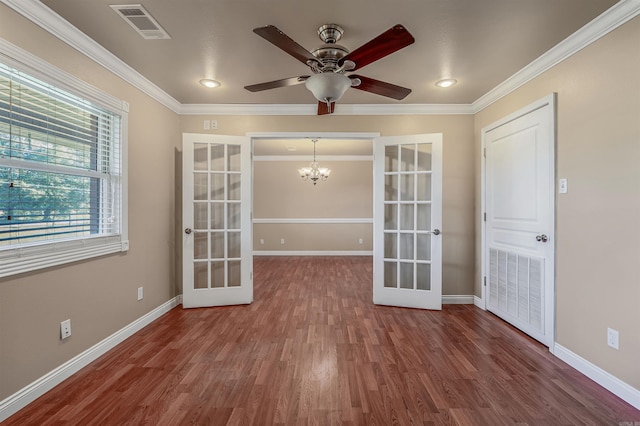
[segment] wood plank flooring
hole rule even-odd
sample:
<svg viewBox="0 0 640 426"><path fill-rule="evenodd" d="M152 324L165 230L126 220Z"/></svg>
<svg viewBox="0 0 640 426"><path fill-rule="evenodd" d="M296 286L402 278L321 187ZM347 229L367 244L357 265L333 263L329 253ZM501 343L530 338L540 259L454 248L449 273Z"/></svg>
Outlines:
<svg viewBox="0 0 640 426"><path fill-rule="evenodd" d="M5 425L191 425L492 425L603 425L640 424L640 412L550 355L547 349L488 313L469 305L447 305L439 312L376 306L372 305L372 266L370 257L257 257L255 261L255 303L245 306L184 310L179 306L6 421Z"/></svg>

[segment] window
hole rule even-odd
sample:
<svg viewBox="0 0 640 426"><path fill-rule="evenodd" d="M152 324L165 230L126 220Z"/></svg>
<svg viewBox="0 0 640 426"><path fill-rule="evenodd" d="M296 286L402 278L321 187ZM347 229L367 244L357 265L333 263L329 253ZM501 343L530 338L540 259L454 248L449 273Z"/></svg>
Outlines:
<svg viewBox="0 0 640 426"><path fill-rule="evenodd" d="M124 206L125 182L123 170L124 134L126 115L122 103L102 94L96 98L94 87L83 91L88 85L56 69L63 81L45 81L57 79L41 76L24 66L6 61L0 55L0 277L127 249L126 232L126 216ZM51 69L51 65L45 64L45 69Z"/></svg>

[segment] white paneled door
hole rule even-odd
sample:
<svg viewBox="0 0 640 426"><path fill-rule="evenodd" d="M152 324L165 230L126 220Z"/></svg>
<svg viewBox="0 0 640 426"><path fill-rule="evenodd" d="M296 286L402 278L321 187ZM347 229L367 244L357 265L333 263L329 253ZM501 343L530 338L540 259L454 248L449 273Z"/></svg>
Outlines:
<svg viewBox="0 0 640 426"><path fill-rule="evenodd" d="M442 134L437 134L374 138L374 269L373 298L375 304L427 309L441 309L442 293Z"/></svg>
<svg viewBox="0 0 640 426"><path fill-rule="evenodd" d="M549 347L553 344L554 314L554 191L555 172L554 167L555 133L554 124L554 97L549 97L509 117L483 131L485 150L485 205L486 213L484 258L487 284L485 295L488 309Z"/></svg>
<svg viewBox="0 0 640 426"><path fill-rule="evenodd" d="M253 299L252 266L251 183L251 141L248 137L183 134L183 307L187 308L251 303Z"/></svg>

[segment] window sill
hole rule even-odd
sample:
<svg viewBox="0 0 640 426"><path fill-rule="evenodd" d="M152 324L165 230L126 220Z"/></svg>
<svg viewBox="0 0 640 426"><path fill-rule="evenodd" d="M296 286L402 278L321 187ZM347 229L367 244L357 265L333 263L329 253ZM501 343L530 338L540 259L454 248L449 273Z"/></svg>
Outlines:
<svg viewBox="0 0 640 426"><path fill-rule="evenodd" d="M120 236L111 236L109 237L100 237L50 243L19 248L12 248L0 251L0 278L6 277L78 261L119 252L126 252L130 246L128 240L122 240Z"/></svg>

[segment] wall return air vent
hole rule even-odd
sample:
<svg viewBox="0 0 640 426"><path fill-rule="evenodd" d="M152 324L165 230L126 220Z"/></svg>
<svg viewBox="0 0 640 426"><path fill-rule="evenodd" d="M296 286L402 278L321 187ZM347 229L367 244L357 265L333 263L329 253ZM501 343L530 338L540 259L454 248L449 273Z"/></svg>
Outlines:
<svg viewBox="0 0 640 426"><path fill-rule="evenodd" d="M127 22L145 39L170 39L170 36L147 11L141 4L129 4L127 5L109 5L113 10Z"/></svg>

